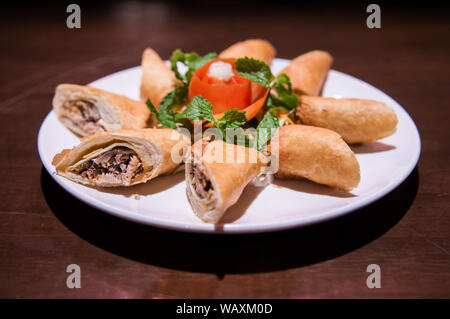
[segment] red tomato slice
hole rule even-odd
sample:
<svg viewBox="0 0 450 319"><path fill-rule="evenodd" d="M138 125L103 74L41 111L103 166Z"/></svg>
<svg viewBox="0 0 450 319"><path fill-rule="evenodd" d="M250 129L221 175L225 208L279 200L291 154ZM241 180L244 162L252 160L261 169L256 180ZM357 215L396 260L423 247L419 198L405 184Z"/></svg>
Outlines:
<svg viewBox="0 0 450 319"><path fill-rule="evenodd" d="M226 112L228 110L233 108L242 109L248 106L251 102L251 81L237 74L234 63L236 59L214 59L204 65L195 72L190 82L188 98L191 99L196 95L200 95L209 101L210 101L213 106L213 114ZM219 79L208 76L209 67L213 62L222 61L231 64L234 75L229 81L223 81Z"/></svg>
<svg viewBox="0 0 450 319"><path fill-rule="evenodd" d="M194 74L191 80L188 97L190 101L194 95L200 95L210 101L213 106L213 115L216 120L222 117L226 111L235 108L246 112L247 121L255 117L264 105L266 101L269 90L261 85L254 83L247 79L238 75L235 69L234 63L236 59L230 58L225 59L215 59L210 61L197 70ZM213 63L218 61L223 61L231 64L234 75L230 80L226 82L216 78L208 76L209 66Z"/></svg>
<svg viewBox="0 0 450 319"><path fill-rule="evenodd" d="M257 115L264 105L266 101L266 99L268 95L269 90L265 88L264 87L265 90L263 96L262 96L253 103L247 107L241 110L246 112L246 116L247 120L248 121ZM224 114L224 113L225 112L217 114L213 114L214 118L217 120L221 118Z"/></svg>

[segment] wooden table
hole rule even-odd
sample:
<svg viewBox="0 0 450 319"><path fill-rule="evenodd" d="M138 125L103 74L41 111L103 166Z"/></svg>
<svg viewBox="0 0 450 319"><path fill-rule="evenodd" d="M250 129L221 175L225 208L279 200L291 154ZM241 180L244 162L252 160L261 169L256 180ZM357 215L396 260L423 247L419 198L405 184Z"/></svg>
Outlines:
<svg viewBox="0 0 450 319"><path fill-rule="evenodd" d="M92 6L82 3L82 29L68 29L65 24L67 14L64 5L42 8L35 5L2 9L0 34L2 39L0 102L1 121L0 246L0 297L125 298L227 298L231 297L306 298L450 297L450 165L449 44L450 31L446 8L438 7L431 9L382 6L382 29L367 29L365 22L367 15L364 5L308 7L281 5L260 9L232 4L205 9L203 2L184 6L160 3L115 3ZM267 38L277 47L279 57L291 58L311 49L326 49L335 57L334 68L371 83L397 100L415 120L422 138L422 153L418 166L403 184L383 199L350 215L315 226L268 234L229 236L191 234L153 228L122 220L96 210L75 199L56 184L42 166L37 152L36 141L40 124L49 111L55 86L63 82L84 84L111 73L139 64L142 51L146 46L154 47L166 59L175 48L203 53L221 50L235 41L255 37ZM66 266L73 263L80 265L82 273L82 289L68 289ZM369 289L366 285L368 264L379 264L381 268L381 289Z"/></svg>

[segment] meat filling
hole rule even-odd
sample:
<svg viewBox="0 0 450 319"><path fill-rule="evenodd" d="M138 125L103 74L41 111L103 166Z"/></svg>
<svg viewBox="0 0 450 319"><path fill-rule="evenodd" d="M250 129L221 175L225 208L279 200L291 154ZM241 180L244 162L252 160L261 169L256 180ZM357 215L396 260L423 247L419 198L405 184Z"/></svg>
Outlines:
<svg viewBox="0 0 450 319"><path fill-rule="evenodd" d="M205 173L201 168L201 167L193 163L192 172L193 177L192 182L194 189L200 198L204 199L205 198L209 199L212 195L213 187L210 180L207 177Z"/></svg>
<svg viewBox="0 0 450 319"><path fill-rule="evenodd" d="M142 164L136 153L131 149L124 147L116 147L92 159L81 164L74 168L73 171L90 180L95 180L100 184L105 186L110 185L129 185L134 177L141 172L142 172L143 168Z"/></svg>
<svg viewBox="0 0 450 319"><path fill-rule="evenodd" d="M71 100L65 103L64 108L66 112L65 116L76 126L80 128L84 132L89 135L104 129L97 123L101 118L97 107L92 102L85 100Z"/></svg>

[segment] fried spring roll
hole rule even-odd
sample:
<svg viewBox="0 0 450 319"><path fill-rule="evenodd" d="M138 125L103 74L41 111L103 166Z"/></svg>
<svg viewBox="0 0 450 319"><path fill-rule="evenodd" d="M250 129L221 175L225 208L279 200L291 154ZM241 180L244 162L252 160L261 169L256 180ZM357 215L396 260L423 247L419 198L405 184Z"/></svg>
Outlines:
<svg viewBox="0 0 450 319"><path fill-rule="evenodd" d="M235 58L250 57L259 60L263 61L270 66L272 60L276 54L276 50L268 41L259 39L251 39L239 42L232 45L220 53L219 56L221 58Z"/></svg>
<svg viewBox="0 0 450 319"><path fill-rule="evenodd" d="M396 126L398 121L395 112L389 107L385 103L371 100L357 99L341 99L307 96L301 96L299 100L299 105L296 110L296 114L301 120L303 124L325 128L335 131L348 143L356 143L371 142L392 135L396 130Z"/></svg>
<svg viewBox="0 0 450 319"><path fill-rule="evenodd" d="M81 136L85 136L93 134L99 131L104 131L124 129L140 129L146 127L148 121L150 116L150 112L145 104L131 99L125 96L112 93L88 86L84 86L71 84L60 84L56 88L53 100L53 108L60 121L68 128L75 133Z"/></svg>
<svg viewBox="0 0 450 319"><path fill-rule="evenodd" d="M142 74L140 92L141 98L144 100L149 99L159 111L159 104L166 95L178 85L182 82L176 78L174 72L170 69L156 52L150 48L144 50L142 57Z"/></svg>
<svg viewBox="0 0 450 319"><path fill-rule="evenodd" d="M347 191L358 186L360 179L360 173L359 164L353 152L337 133L327 129L303 125L287 125L279 128L271 142L271 148L272 156L278 156L279 167L276 177L288 179L289 178L302 177L317 183L339 188Z"/></svg>
<svg viewBox="0 0 450 319"><path fill-rule="evenodd" d="M202 221L209 223L218 223L228 208L236 203L241 195L246 185L261 172L261 169L265 166L262 153L253 149L226 143L220 140L217 140L210 143L199 141L191 147L190 159L186 160L185 168L187 192L187 196L194 212Z"/></svg>
<svg viewBox="0 0 450 319"><path fill-rule="evenodd" d="M318 95L321 91L329 70L332 64L333 60L332 56L327 52L318 50L314 50L299 56L291 61L287 67L280 72L282 73L286 73L291 79L293 89L295 93L299 94L314 95L312 96Z"/></svg>
<svg viewBox="0 0 450 319"><path fill-rule="evenodd" d="M160 175L167 174L173 172L181 162L173 159L182 158L180 153L186 150L190 142L187 137L171 129L150 129L101 132L82 139L80 144L71 149L66 149L54 156L52 163L55 167L57 174L78 183L94 186L108 187L129 186L146 182Z"/></svg>

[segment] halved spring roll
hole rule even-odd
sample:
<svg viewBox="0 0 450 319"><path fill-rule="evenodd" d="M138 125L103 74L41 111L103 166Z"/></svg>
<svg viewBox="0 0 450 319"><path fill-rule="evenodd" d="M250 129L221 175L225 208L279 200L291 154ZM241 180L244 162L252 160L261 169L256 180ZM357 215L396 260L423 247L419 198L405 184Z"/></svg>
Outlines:
<svg viewBox="0 0 450 319"><path fill-rule="evenodd" d="M148 48L143 51L141 66L142 68L142 74L140 90L141 99L145 101L148 97L158 110L159 104L166 95L178 85L182 82L176 78L174 72L170 69L156 52L152 48Z"/></svg>
<svg viewBox="0 0 450 319"><path fill-rule="evenodd" d="M361 99L341 99L307 96L301 96L299 100L299 105L296 110L296 114L300 119L303 124L326 128L334 131L341 135L344 140L348 143L356 143L371 142L392 135L396 130L396 126L398 122L395 112L383 102Z"/></svg>
<svg viewBox="0 0 450 319"><path fill-rule="evenodd" d="M250 39L244 41L238 42L232 45L220 53L219 56L221 58L235 58L250 57L259 60L263 61L270 66L272 59L276 56L276 51L274 47L268 41L260 39Z"/></svg>
<svg viewBox="0 0 450 319"><path fill-rule="evenodd" d="M358 186L360 179L360 171L359 164L353 152L337 133L327 129L303 125L287 125L279 128L272 139L270 146L272 156L278 156L278 163L279 167L276 177L286 179L300 177L322 184L342 189L347 191Z"/></svg>
<svg viewBox="0 0 450 319"><path fill-rule="evenodd" d="M218 223L228 208L237 202L247 184L260 173L265 164L263 156L259 151L245 147L226 143L220 140L216 140L210 143L199 141L191 147L190 157L186 161L185 168L187 192L187 196L194 212L202 221L209 223Z"/></svg>
<svg viewBox="0 0 450 319"><path fill-rule="evenodd" d="M186 136L171 129L152 129L148 129L101 132L84 138L80 144L71 149L65 149L54 157L52 163L55 167L57 174L76 182L92 186L110 187L123 186L129 186L146 182L160 175L171 173L182 163L182 153L186 151L190 141Z"/></svg>
<svg viewBox="0 0 450 319"><path fill-rule="evenodd" d="M56 88L53 100L53 108L59 119L65 126L80 136L85 136L93 134L99 131L104 131L124 129L138 129L145 128L150 116L150 112L145 104L131 99L127 97L88 86L69 84L60 84Z"/></svg>
<svg viewBox="0 0 450 319"><path fill-rule="evenodd" d="M293 89L295 93L299 94L314 95L312 96L318 95L321 91L329 70L332 64L333 60L332 56L327 52L318 50L314 50L294 58L287 67L279 73L285 73L290 77Z"/></svg>

